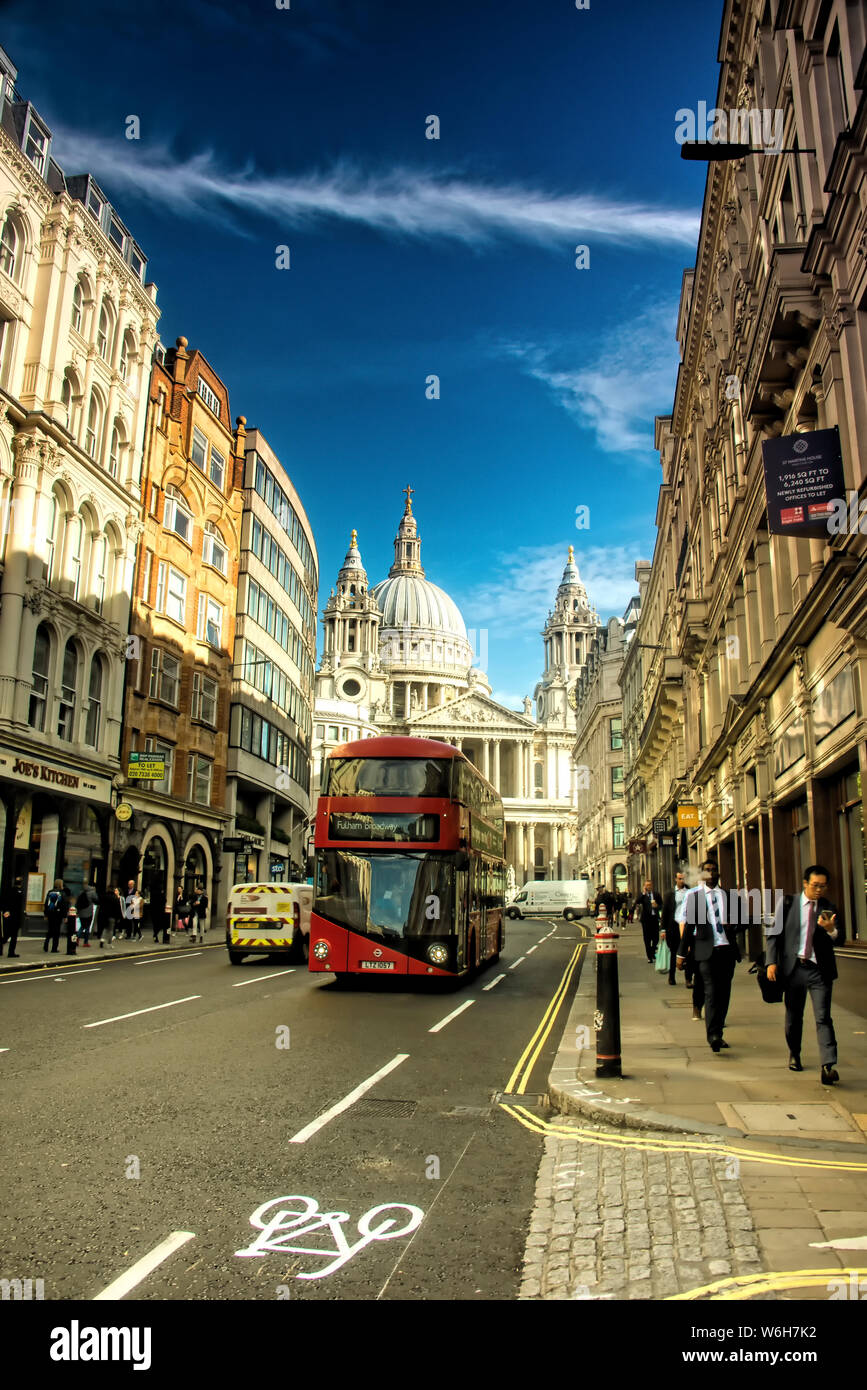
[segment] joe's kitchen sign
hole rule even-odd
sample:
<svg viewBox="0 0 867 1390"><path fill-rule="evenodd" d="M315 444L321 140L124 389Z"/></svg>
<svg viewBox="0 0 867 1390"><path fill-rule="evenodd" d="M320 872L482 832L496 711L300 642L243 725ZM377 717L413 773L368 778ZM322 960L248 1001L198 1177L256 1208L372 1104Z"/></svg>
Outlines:
<svg viewBox="0 0 867 1390"><path fill-rule="evenodd" d="M0 750L0 776L46 788L50 788L73 793L77 796L92 800L109 801L110 784L107 778L94 777L84 772L72 772L62 767L41 761L32 760Z"/></svg>

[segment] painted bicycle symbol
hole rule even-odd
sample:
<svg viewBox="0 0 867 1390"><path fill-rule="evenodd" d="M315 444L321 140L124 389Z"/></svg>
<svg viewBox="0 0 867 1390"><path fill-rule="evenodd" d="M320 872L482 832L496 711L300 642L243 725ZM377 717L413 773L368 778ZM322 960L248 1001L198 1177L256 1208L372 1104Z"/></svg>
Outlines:
<svg viewBox="0 0 867 1390"><path fill-rule="evenodd" d="M371 1208L357 1222L359 1238L353 1245L348 1242L343 1227L351 1218L348 1212L321 1212L317 1200L300 1194L272 1199L258 1207L250 1217L250 1223L261 1232L248 1247L234 1252L237 1257L263 1256L272 1253L309 1254L331 1262L319 1271L296 1274L299 1279L318 1279L333 1274L372 1242L393 1239L408 1235L419 1227L424 1215L421 1209L410 1204L390 1203ZM335 1244L333 1249L299 1245L292 1243L315 1232L328 1230ZM387 1212L402 1213L405 1224L399 1225L399 1217L391 1216L378 1220Z"/></svg>

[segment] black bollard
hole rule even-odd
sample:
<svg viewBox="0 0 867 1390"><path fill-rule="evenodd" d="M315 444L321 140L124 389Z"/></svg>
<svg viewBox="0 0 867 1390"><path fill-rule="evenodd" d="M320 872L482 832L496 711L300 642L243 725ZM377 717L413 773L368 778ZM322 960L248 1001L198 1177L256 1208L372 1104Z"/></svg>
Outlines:
<svg viewBox="0 0 867 1390"><path fill-rule="evenodd" d="M616 942L618 935L608 920L604 907L599 909L600 914L597 918L596 945L597 991L596 1013L594 1022L597 1035L596 1077L621 1077L621 1046L618 963Z"/></svg>

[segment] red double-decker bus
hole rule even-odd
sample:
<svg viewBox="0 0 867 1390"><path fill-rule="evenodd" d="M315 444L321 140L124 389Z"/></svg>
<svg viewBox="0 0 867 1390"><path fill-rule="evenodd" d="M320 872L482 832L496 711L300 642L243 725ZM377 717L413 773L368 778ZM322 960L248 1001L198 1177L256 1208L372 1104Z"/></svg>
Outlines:
<svg viewBox="0 0 867 1390"><path fill-rule="evenodd" d="M411 737L376 737L339 746L326 758L315 826L315 872L309 960L310 971L332 971L338 976L381 973L455 977L498 958L504 942L505 830L503 805L495 790L458 749L441 742Z"/></svg>

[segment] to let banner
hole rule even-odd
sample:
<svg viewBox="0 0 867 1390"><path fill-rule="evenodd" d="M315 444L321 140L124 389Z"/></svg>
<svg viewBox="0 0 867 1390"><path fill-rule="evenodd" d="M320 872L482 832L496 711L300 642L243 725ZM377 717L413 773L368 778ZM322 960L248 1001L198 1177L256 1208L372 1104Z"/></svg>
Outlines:
<svg viewBox="0 0 867 1390"><path fill-rule="evenodd" d="M762 446L769 532L798 537L823 537L834 533L828 522L839 515L846 502L839 430L835 427L764 440Z"/></svg>

